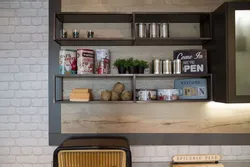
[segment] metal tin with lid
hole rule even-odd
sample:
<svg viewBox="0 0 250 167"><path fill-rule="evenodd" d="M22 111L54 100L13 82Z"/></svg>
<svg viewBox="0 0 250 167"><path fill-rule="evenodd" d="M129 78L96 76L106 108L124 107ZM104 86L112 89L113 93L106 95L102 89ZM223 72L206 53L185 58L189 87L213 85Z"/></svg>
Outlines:
<svg viewBox="0 0 250 167"><path fill-rule="evenodd" d="M170 60L163 60L163 74L172 74L172 61Z"/></svg>
<svg viewBox="0 0 250 167"><path fill-rule="evenodd" d="M94 72L94 58L95 54L94 50L88 49L77 49L77 65L78 71L77 69L77 74L93 74Z"/></svg>
<svg viewBox="0 0 250 167"><path fill-rule="evenodd" d="M160 26L160 37L163 38L168 38L168 24L166 23L161 23Z"/></svg>
<svg viewBox="0 0 250 167"><path fill-rule="evenodd" d="M154 71L153 69L154 73L155 74L160 74L160 60L159 59L155 59L154 61L153 59L153 63Z"/></svg>
<svg viewBox="0 0 250 167"><path fill-rule="evenodd" d="M157 100L157 90L155 89L136 89L136 97L138 101L144 101Z"/></svg>
<svg viewBox="0 0 250 167"><path fill-rule="evenodd" d="M174 74L181 74L181 69L182 71L181 64L181 60L179 59L177 59L173 61L173 64Z"/></svg>
<svg viewBox="0 0 250 167"><path fill-rule="evenodd" d="M138 25L137 34L138 32L138 37L141 38L146 38L147 34L147 27L145 23L139 23Z"/></svg>
<svg viewBox="0 0 250 167"><path fill-rule="evenodd" d="M76 74L77 70L77 61L76 50L64 49L66 50L60 50L59 55L59 73L62 74Z"/></svg>
<svg viewBox="0 0 250 167"><path fill-rule="evenodd" d="M110 50L108 49L96 49L95 56L95 73L98 74L108 74L110 73L110 69L111 65L110 66L111 57ZM100 72L101 71L103 72Z"/></svg>
<svg viewBox="0 0 250 167"><path fill-rule="evenodd" d="M151 23L149 27L150 31L149 30L150 34L150 38L159 38L159 24L157 23Z"/></svg>

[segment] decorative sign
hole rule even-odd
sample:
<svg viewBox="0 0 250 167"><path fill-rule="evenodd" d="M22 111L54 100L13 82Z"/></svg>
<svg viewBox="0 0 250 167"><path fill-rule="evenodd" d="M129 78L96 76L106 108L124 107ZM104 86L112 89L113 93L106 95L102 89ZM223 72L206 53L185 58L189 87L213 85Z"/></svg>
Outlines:
<svg viewBox="0 0 250 167"><path fill-rule="evenodd" d="M172 161L175 163L190 163L197 162L195 163L200 162L215 162L221 160L221 156L216 154L205 154L203 155L179 155L173 156Z"/></svg>
<svg viewBox="0 0 250 167"><path fill-rule="evenodd" d="M174 53L174 59L181 59L182 63L182 73L189 73L187 74L194 73L203 73L203 74L207 73L207 51L203 49L196 49L194 50L175 50Z"/></svg>
<svg viewBox="0 0 250 167"><path fill-rule="evenodd" d="M215 164L208 163L206 164L172 164L172 167L224 167L224 165L223 164L219 164L213 163Z"/></svg>

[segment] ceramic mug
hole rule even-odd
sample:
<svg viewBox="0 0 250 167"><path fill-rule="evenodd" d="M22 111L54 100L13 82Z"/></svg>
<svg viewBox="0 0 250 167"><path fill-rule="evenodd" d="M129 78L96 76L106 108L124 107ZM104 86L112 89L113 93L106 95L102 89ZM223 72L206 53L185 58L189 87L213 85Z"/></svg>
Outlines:
<svg viewBox="0 0 250 167"><path fill-rule="evenodd" d="M180 95L182 94L182 90L180 89L157 89L157 92L158 100L163 101L169 101L178 100Z"/></svg>

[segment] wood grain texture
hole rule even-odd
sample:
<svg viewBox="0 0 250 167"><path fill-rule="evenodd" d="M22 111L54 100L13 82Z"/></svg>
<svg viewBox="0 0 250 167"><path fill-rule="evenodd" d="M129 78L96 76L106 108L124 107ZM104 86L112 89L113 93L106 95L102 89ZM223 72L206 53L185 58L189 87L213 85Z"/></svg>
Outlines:
<svg viewBox="0 0 250 167"><path fill-rule="evenodd" d="M227 107L223 108L219 107L212 107L206 103L181 103L181 105L177 103L172 103L170 104L132 104L128 105L124 104L120 104L116 105L112 104L103 105L80 104L62 105L62 133L250 133L250 105L247 109L230 109Z"/></svg>
<svg viewBox="0 0 250 167"><path fill-rule="evenodd" d="M66 12L73 11L94 11L98 12L103 11L110 11L119 12L123 11L130 12L135 11L139 12L144 11L167 11L171 12L176 11L190 12L197 11L204 12L208 12L212 11L216 8L222 3L226 1L227 0L125 0L127 1L119 0L62 0L62 11L68 11Z"/></svg>

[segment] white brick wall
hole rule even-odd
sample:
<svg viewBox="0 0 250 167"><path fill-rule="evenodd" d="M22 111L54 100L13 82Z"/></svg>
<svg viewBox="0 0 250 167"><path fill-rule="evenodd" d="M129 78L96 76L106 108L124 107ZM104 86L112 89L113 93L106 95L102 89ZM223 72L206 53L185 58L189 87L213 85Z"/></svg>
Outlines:
<svg viewBox="0 0 250 167"><path fill-rule="evenodd" d="M52 153L55 148L48 146L48 108L47 95L48 65L48 0L33 0L33 2L24 0L12 1L2 0L0 3L0 167L49 167L52 159ZM132 146L133 161L143 161L147 162L152 161L169 161L171 157L176 154L197 153L213 153L222 154L225 159L238 159L243 160L250 159L250 146Z"/></svg>

